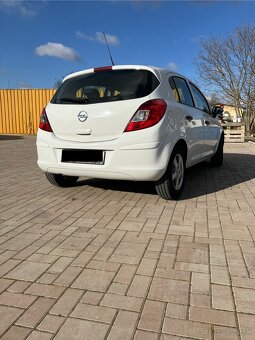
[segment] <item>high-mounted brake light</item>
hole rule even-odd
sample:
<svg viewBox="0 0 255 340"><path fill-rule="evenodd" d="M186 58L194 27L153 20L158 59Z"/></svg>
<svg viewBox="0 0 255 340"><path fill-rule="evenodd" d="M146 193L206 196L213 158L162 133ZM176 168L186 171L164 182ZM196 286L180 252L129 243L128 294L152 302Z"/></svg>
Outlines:
<svg viewBox="0 0 255 340"><path fill-rule="evenodd" d="M102 67L94 68L94 72L98 72L103 71L112 70L112 66L106 66Z"/></svg>
<svg viewBox="0 0 255 340"><path fill-rule="evenodd" d="M48 119L45 109L45 107L42 111L40 119L39 128L45 131L49 132L53 132L53 131L49 122Z"/></svg>
<svg viewBox="0 0 255 340"><path fill-rule="evenodd" d="M129 132L143 129L154 126L155 125L161 120L165 113L167 106L166 102L164 100L160 99L153 99L142 104L135 113L129 122L124 132Z"/></svg>

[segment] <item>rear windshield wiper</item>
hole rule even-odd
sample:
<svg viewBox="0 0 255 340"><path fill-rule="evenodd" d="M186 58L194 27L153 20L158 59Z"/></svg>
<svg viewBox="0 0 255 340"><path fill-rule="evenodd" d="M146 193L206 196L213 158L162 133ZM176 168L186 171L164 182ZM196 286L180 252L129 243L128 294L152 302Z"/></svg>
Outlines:
<svg viewBox="0 0 255 340"><path fill-rule="evenodd" d="M90 102L88 98L74 98L62 97L58 99L62 102L78 103L88 103Z"/></svg>

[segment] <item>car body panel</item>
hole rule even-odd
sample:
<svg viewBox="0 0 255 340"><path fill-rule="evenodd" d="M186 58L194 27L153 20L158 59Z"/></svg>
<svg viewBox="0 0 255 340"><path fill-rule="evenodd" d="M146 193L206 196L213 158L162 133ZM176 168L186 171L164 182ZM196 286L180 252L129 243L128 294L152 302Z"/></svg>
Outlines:
<svg viewBox="0 0 255 340"><path fill-rule="evenodd" d="M118 179L146 181L157 181L164 175L173 149L177 143L181 141L185 143L187 147L186 168L214 155L216 151L222 129L211 115L193 107L176 102L171 92L168 80L170 76L177 74L168 70L152 67L137 65L124 65L122 66L113 66L113 69L144 69L153 73L158 79L160 84L153 92L144 97L113 102L73 105L47 104L46 111L53 133L47 132L39 129L37 137L38 165L45 172L74 176L81 176L112 179ZM136 131L124 132L128 123L141 104L147 101L161 98L166 102L167 106L164 116L155 126ZM61 162L62 149L85 150L102 150L104 157L104 164L68 163ZM67 76L64 80L95 71L90 69ZM78 116L80 112L87 112L87 117L84 121L80 121ZM191 116L193 120L187 120L185 116ZM178 74L188 82L190 80ZM210 122L209 126L205 124L206 120Z"/></svg>

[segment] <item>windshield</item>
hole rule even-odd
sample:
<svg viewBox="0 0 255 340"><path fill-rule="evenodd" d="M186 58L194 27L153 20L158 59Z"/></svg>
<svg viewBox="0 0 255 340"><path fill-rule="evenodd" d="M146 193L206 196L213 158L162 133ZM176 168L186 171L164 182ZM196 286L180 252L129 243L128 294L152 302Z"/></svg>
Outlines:
<svg viewBox="0 0 255 340"><path fill-rule="evenodd" d="M98 103L133 99L146 96L153 92L159 84L159 81L153 73L147 70L135 70L130 69L126 70L108 70L86 74L71 78L64 81L53 97L50 103L57 104L83 104Z"/></svg>

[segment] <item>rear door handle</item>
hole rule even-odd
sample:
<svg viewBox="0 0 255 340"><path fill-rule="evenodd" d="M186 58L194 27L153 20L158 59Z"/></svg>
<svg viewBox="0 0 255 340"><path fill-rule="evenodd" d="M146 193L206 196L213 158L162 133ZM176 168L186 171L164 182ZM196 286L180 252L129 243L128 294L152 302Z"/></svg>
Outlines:
<svg viewBox="0 0 255 340"><path fill-rule="evenodd" d="M205 119L205 124L208 125L210 125L210 121L206 120Z"/></svg>
<svg viewBox="0 0 255 340"><path fill-rule="evenodd" d="M189 115L187 115L186 118L186 120L191 121L193 120L193 117Z"/></svg>

